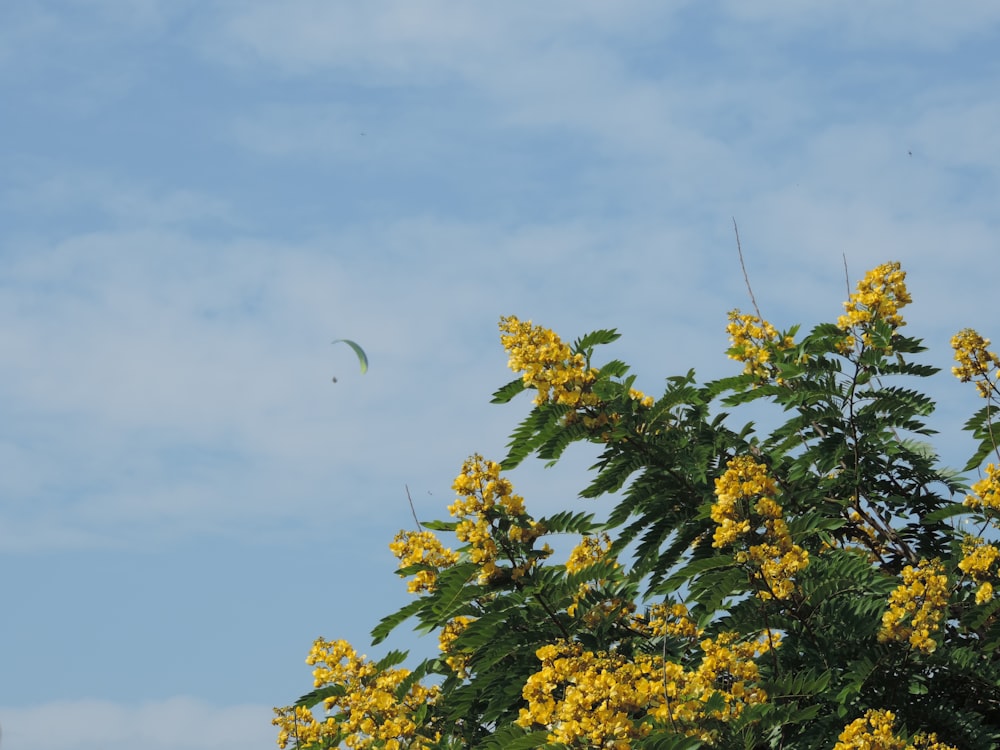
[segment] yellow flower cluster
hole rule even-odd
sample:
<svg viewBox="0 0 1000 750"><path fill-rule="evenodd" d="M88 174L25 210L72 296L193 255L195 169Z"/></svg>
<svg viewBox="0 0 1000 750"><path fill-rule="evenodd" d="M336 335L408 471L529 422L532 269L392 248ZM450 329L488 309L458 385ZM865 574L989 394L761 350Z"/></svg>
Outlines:
<svg viewBox="0 0 1000 750"><path fill-rule="evenodd" d="M716 481L716 500L711 509L711 519L717 523L713 538L713 546L719 548L746 541L753 531L762 540L736 552L735 559L741 563L750 563L754 580L762 584L756 593L760 599L788 599L794 591L793 577L808 566L810 553L794 543L782 515L782 507L770 497L776 493L777 487L764 465L747 456L739 456L730 461L725 472Z"/></svg>
<svg viewBox="0 0 1000 750"><path fill-rule="evenodd" d="M985 468L987 476L972 485L972 494L967 495L964 501L965 505L976 510L988 510L1000 512L1000 469L990 462Z"/></svg>
<svg viewBox="0 0 1000 750"><path fill-rule="evenodd" d="M769 496L777 493L777 485L768 473L766 467L748 456L738 456L728 462L726 471L715 482L715 492L717 500L712 506L711 516L717 525L714 535L713 547L720 548L733 543L740 537L749 533L751 529L750 522L747 518L748 500L756 496Z"/></svg>
<svg viewBox="0 0 1000 750"><path fill-rule="evenodd" d="M834 746L834 750L958 750L954 747L937 741L936 735L917 733L911 742L907 742L894 734L895 714L887 710L870 709L863 717L851 722L839 736L839 742Z"/></svg>
<svg viewBox="0 0 1000 750"><path fill-rule="evenodd" d="M449 508L450 515L460 519L454 531L458 539L469 546L469 559L480 566L479 583L484 584L507 572L515 580L520 579L535 563L535 556L515 562L511 559L512 567L503 572L496 562L506 550L509 559L514 547L530 547L546 530L525 513L523 498L513 493L511 482L500 476L500 465L477 454L467 459L453 485L458 497Z"/></svg>
<svg viewBox="0 0 1000 750"><path fill-rule="evenodd" d="M565 566L567 573L576 573L587 569L602 561L609 560L612 543L610 538L606 533L599 536L593 535L586 535L582 537L580 542L571 552ZM623 606L631 612L632 603L626 604L620 600L616 599L610 602L598 613L594 613L593 619L598 619L600 614L625 614ZM581 600L591 589L591 585L585 581L580 583L572 603L567 608L567 613L571 616L575 615ZM615 562L613 567L618 568L619 564Z"/></svg>
<svg viewBox="0 0 1000 750"><path fill-rule="evenodd" d="M795 345L791 337L780 338L776 329L768 322L755 315L741 314L739 310L733 310L728 313L729 322L726 328L731 344L728 354L729 358L745 363L743 374L752 375L758 378L765 379L772 377L774 372L770 363L774 351L788 349Z"/></svg>
<svg viewBox="0 0 1000 750"><path fill-rule="evenodd" d="M682 604L659 603L649 607L645 614L637 614L633 616L631 624L632 629L648 637L663 637L667 635L693 642L702 637L704 631L691 619L687 607Z"/></svg>
<svg viewBox="0 0 1000 750"><path fill-rule="evenodd" d="M995 565L1000 557L1000 550L994 545L988 544L980 537L967 536L963 543L963 557L958 566L964 573L971 576L973 580L980 584L976 594L976 604L983 604L993 599L994 589L990 579L996 577L996 570Z"/></svg>
<svg viewBox="0 0 1000 750"><path fill-rule="evenodd" d="M973 329L966 327L952 338L951 343L958 366L952 368L953 374L963 382L976 381L976 387L982 397L987 398L997 386L991 381L1000 378L1000 359L997 354L988 350L990 340L984 338Z"/></svg>
<svg viewBox="0 0 1000 750"><path fill-rule="evenodd" d="M652 396L648 396L643 391L633 388L629 388L629 398L640 403L644 407L648 408L653 406L654 400Z"/></svg>
<svg viewBox="0 0 1000 750"><path fill-rule="evenodd" d="M657 621L653 619L652 624L654 633L659 635L666 634L676 637L688 639L696 639L701 637L703 632L691 618L688 608L682 604L673 604L661 614L664 633L657 633ZM657 613L655 606L651 611Z"/></svg>
<svg viewBox="0 0 1000 750"><path fill-rule="evenodd" d="M445 662L457 676L464 678L468 675L469 653L455 651L455 642L459 636L475 618L464 616L456 616L443 627L439 636L439 648L445 655Z"/></svg>
<svg viewBox="0 0 1000 750"><path fill-rule="evenodd" d="M333 715L318 723L310 710L300 707L275 709L277 716L272 722L279 730L278 746L284 749L293 738L297 748L320 742L337 743L342 742L348 747L363 750L371 748L428 750L440 737L427 738L420 735L413 715L422 706L435 703L440 689L414 682L401 697L397 697L398 690L411 671L402 668L378 670L375 664L358 655L346 641L327 641L321 638L316 640L306 662L314 666L314 683L317 688L333 685L342 686L343 692L324 699L324 709Z"/></svg>
<svg viewBox="0 0 1000 750"><path fill-rule="evenodd" d="M523 383L538 390L533 403L539 405L550 401L574 407L596 405L600 400L590 389L596 378L596 370L588 369L583 354L573 354L570 347L561 341L558 335L544 327L532 325L531 321L523 322L513 316L500 318L501 343L509 355L508 367L516 372L522 372Z"/></svg>
<svg viewBox="0 0 1000 750"><path fill-rule="evenodd" d="M632 739L642 736L649 730L638 725L636 717L663 703L663 664L659 657L643 654L630 661L619 655L586 651L578 644L557 643L541 647L536 653L543 667L527 679L522 694L528 705L521 709L517 724L530 728L547 728L549 742L573 745L582 742L589 748L630 748ZM678 665L670 664L667 668L670 675L680 679L683 671Z"/></svg>
<svg viewBox="0 0 1000 750"><path fill-rule="evenodd" d="M994 565L1000 557L1000 549L991 544L986 544L980 538L968 538L963 545L963 558L958 567L980 584L976 594L976 603L982 604L992 600L994 596L993 582L988 579L997 577ZM1000 469L992 463L985 466L986 476L972 485L972 494L967 495L964 501L965 505L976 510L986 510L1000 513Z"/></svg>
<svg viewBox="0 0 1000 750"><path fill-rule="evenodd" d="M885 539L858 510L852 509L849 513L849 518L852 524L855 541L867 549L867 555L870 562L874 562L880 559L885 550ZM848 549L858 550L856 546L850 545ZM857 495L853 499L857 504Z"/></svg>
<svg viewBox="0 0 1000 750"><path fill-rule="evenodd" d="M418 570L408 585L408 590L412 593L434 590L440 570L455 564L459 559L459 555L444 547L434 534L429 531L412 532L400 531L389 545L390 549L399 560L401 569L418 564L430 566L426 569Z"/></svg>
<svg viewBox="0 0 1000 750"><path fill-rule="evenodd" d="M906 272L902 271L900 262L889 262L881 265L867 272L863 280L858 283L857 290L844 305L846 314L838 318L838 327L845 331L857 326L866 327L877 317L896 328L906 325L898 310L912 301L905 285Z"/></svg>
<svg viewBox="0 0 1000 750"><path fill-rule="evenodd" d="M889 606L883 617L878 637L881 642L889 641L908 642L910 646L924 653L934 652L937 644L930 635L939 630L949 596L947 576L943 572L943 565L938 561L921 560L917 567L907 566L902 570L902 584L891 593L888 602Z"/></svg>
<svg viewBox="0 0 1000 750"><path fill-rule="evenodd" d="M616 653L587 651L581 645L562 642L541 647L536 653L543 667L528 678L522 693L529 705L521 710L517 723L523 727L548 729L548 742L578 747L623 749L630 748L633 740L646 736L655 724L681 726L689 734L711 740L702 724L707 717L727 722L738 717L745 706L767 701L767 694L754 684L759 675L754 658L769 650L766 642L738 642L737 633L726 633L714 640L706 639L700 644L703 654L701 663L695 670L686 670L680 664L664 661L660 655L637 654L630 658ZM717 695L721 700L721 708L708 709L707 703Z"/></svg>
<svg viewBox="0 0 1000 750"><path fill-rule="evenodd" d="M586 535L582 537L580 542L572 551L565 565L567 573L573 573L578 572L606 559L611 548L611 539L606 533L599 536L593 535Z"/></svg>
<svg viewBox="0 0 1000 750"><path fill-rule="evenodd" d="M310 709L302 706L274 708L276 716L272 721L272 725L277 726L279 730L277 742L279 748L286 748L290 741L294 741L293 748L305 747L319 743L322 739L335 736L336 732L336 726L333 717L326 718L321 724Z"/></svg>

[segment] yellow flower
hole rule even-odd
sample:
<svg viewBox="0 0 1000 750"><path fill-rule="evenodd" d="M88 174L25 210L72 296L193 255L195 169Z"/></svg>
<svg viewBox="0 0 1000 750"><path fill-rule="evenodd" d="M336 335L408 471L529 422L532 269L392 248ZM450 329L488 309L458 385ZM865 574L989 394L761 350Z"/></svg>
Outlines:
<svg viewBox="0 0 1000 750"><path fill-rule="evenodd" d="M548 730L548 742L587 747L630 748L633 742L649 733L653 722L707 739L702 725L708 717L726 722L737 719L745 706L760 704L767 700L767 694L755 685L759 673L753 660L767 649L759 642L736 643L736 633L723 633L715 639L707 639L700 644L703 655L699 665L690 671L675 662L665 662L661 655L639 653L629 657L613 652L585 650L581 645L561 642L540 647L536 653L542 667L526 681L522 694L527 703L516 723L522 726ZM706 706L714 698L721 701L722 708L710 710Z"/></svg>
<svg viewBox="0 0 1000 750"><path fill-rule="evenodd" d="M902 571L902 583L890 594L888 610L884 613L878 637L881 642L891 641L908 642L910 646L924 653L932 653L936 648L936 643L930 636L939 629L949 597L947 576L943 574L943 565L938 561L921 560L917 567L907 566Z"/></svg>
<svg viewBox="0 0 1000 750"><path fill-rule="evenodd" d="M937 741L936 735L932 734L917 733L909 743L894 734L895 714L889 710L869 709L864 716L847 725L839 737L839 742L834 746L834 750L958 750L953 747Z"/></svg>
<svg viewBox="0 0 1000 750"><path fill-rule="evenodd" d="M839 737L839 742L834 746L834 750L905 750L905 742L894 735L893 728L895 721L895 716L891 711L879 710L868 710L864 717L854 721L845 728Z"/></svg>
<svg viewBox="0 0 1000 750"><path fill-rule="evenodd" d="M652 407L654 403L653 397L648 396L638 389L630 388L629 393L629 398L640 403L640 405L646 408Z"/></svg>
<svg viewBox="0 0 1000 750"><path fill-rule="evenodd" d="M501 570L496 563L503 549L507 549L510 554L512 544L522 551L526 548L530 549L537 538L546 532L543 526L529 517L525 512L523 498L513 493L512 483L500 475L500 464L485 459L476 453L464 462L461 472L452 485L457 494L456 500L449 507L449 513L458 519L455 529L456 538L468 545L468 558L480 566L479 584L489 583ZM502 569L515 581L522 577L537 563L537 555L525 557L511 568Z"/></svg>
<svg viewBox="0 0 1000 750"><path fill-rule="evenodd" d="M898 310L912 301L905 285L906 272L902 271L900 262L889 262L881 265L867 272L863 280L858 283L857 290L844 305L847 313L838 319L838 326L845 331L857 326L866 327L876 317L880 318L896 329L906 324Z"/></svg>
<svg viewBox="0 0 1000 750"><path fill-rule="evenodd" d="M982 580L988 577L994 564L1000 556L1000 549L991 544L986 544L981 538L968 536L963 542L963 558L957 566L965 573L970 575L977 580Z"/></svg>
<svg viewBox="0 0 1000 750"><path fill-rule="evenodd" d="M276 716L272 721L273 725L279 728L279 733L277 741L279 748L286 748L290 740L295 740L295 746L299 747L314 743L319 743L324 734L324 725L319 723L310 709L300 706L292 707L274 708Z"/></svg>
<svg viewBox="0 0 1000 750"><path fill-rule="evenodd" d="M743 373L763 379L775 376L775 370L771 362L773 352L791 348L795 344L790 337L779 338L777 330L768 322L755 315L743 314L737 310L733 310L728 313L729 321L726 328L731 346L728 352L729 358L745 363Z"/></svg>
<svg viewBox="0 0 1000 750"><path fill-rule="evenodd" d="M574 573L587 568L605 559L610 551L611 547L610 537L605 533L600 536L585 535L572 551L565 565L567 573Z"/></svg>
<svg viewBox="0 0 1000 750"><path fill-rule="evenodd" d="M469 660L469 654L455 651L454 644L459 636L475 618L465 616L456 616L443 627L439 636L439 648L445 655L445 662L458 677L466 677Z"/></svg>
<svg viewBox="0 0 1000 750"><path fill-rule="evenodd" d="M787 599L793 594L794 586L791 579L809 564L809 553L793 542L783 518L782 508L771 496L777 493L777 485L767 472L767 467L746 456L739 456L730 461L725 472L716 481L716 500L711 509L711 517L717 524L713 538L713 548L748 543L744 540L755 528L761 531L762 543L745 547L736 553L737 562L750 564L752 579L759 583L757 596L762 599ZM751 502L752 498L758 498L752 507L756 514L751 516Z"/></svg>
<svg viewBox="0 0 1000 750"><path fill-rule="evenodd" d="M759 495L772 495L776 493L777 487L773 479L768 475L767 467L748 456L738 456L728 462L726 471L715 481L715 489L717 497L748 498Z"/></svg>
<svg viewBox="0 0 1000 750"><path fill-rule="evenodd" d="M993 585L989 582L984 582L977 591L975 599L977 604L983 604L992 600L994 594Z"/></svg>
<svg viewBox="0 0 1000 750"><path fill-rule="evenodd" d="M642 625L647 626L654 637L669 635L679 638L693 640L700 638L703 632L691 618L688 608L684 604L677 603L672 605L660 604L654 605L650 608L648 616L648 626L643 620Z"/></svg>
<svg viewBox="0 0 1000 750"><path fill-rule="evenodd" d="M512 315L500 319L501 341L509 356L508 366L515 372L522 372L523 383L538 390L534 401L536 405L550 402L576 407L592 406L599 403L599 399L590 389L596 378L596 370L587 368L583 354L573 354L571 349L551 330L522 321Z"/></svg>
<svg viewBox="0 0 1000 750"><path fill-rule="evenodd" d="M444 547L434 534L429 531L412 532L400 531L390 545L390 549L399 560L401 569L418 564L430 566L430 568L418 571L408 585L408 590L412 593L434 590L439 571L458 562L459 555Z"/></svg>
<svg viewBox="0 0 1000 750"><path fill-rule="evenodd" d="M991 463L985 467L986 477L972 485L972 493L965 498L964 505L977 510L984 509L1000 511L1000 469Z"/></svg>
<svg viewBox="0 0 1000 750"><path fill-rule="evenodd" d="M420 740L426 740L415 720L415 714L423 706L435 703L440 693L438 686L426 687L418 681L413 683L400 695L401 687L410 675L410 671L402 668L378 671L373 663L360 655L344 640L330 642L321 638L316 640L306 661L315 666L314 675L316 688L333 685L342 686L343 692L326 697L323 708L330 714L322 723L317 721L310 710L302 707L275 709L277 716L272 723L280 729L278 740L279 747L284 748L291 739L296 740L296 747L329 743L338 737L346 746L360 750L395 747L420 747Z"/></svg>
<svg viewBox="0 0 1000 750"><path fill-rule="evenodd" d="M987 544L981 537L974 537L970 535L963 540L962 549L963 556L958 566L961 571L971 577L973 581L980 584L975 595L976 604L983 604L992 600L994 595L994 588L991 579L996 577L995 565L1000 559L1000 550L994 544Z"/></svg>
<svg viewBox="0 0 1000 750"><path fill-rule="evenodd" d="M995 353L988 350L990 340L984 338L973 329L966 327L952 338L951 343L958 366L952 368L952 373L964 383L975 379L977 389L981 396L987 398L996 387L992 381L996 379L995 374L1000 368L1000 359Z"/></svg>
<svg viewBox="0 0 1000 750"><path fill-rule="evenodd" d="M566 572L571 574L586 570L600 562L608 560L612 561L616 569L621 566L610 556L612 543L610 538L606 533L599 536L591 535L585 535L571 553L565 565ZM628 604L624 608L620 599L615 598L585 615L585 622L588 617L595 620L602 615L612 614L616 616L623 614L632 614ZM583 581L579 585L572 602L567 608L567 613L571 616L575 616L580 603L591 589L591 583ZM600 583L605 583L604 579L600 579Z"/></svg>

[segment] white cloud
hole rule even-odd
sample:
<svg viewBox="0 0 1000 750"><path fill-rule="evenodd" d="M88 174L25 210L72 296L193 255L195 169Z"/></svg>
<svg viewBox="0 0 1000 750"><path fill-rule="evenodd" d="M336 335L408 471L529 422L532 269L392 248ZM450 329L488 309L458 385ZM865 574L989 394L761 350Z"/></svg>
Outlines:
<svg viewBox="0 0 1000 750"><path fill-rule="evenodd" d="M0 551L17 554L8 582L20 604L9 618L22 653L4 697L33 704L0 709L5 748L218 748L273 747L269 705L221 706L216 699L264 703L277 682L286 701L310 681L302 659L314 634L330 627L361 646L373 621L407 597L384 546L397 527L411 525L405 484L422 519L446 517L452 477L473 450L497 459L530 397L503 408L487 404L491 391L512 378L497 340L496 317L512 313L552 327L568 340L596 327L616 326L624 336L605 353L632 363L645 391L659 393L663 377L695 367L702 378L736 372L725 356L725 311L748 306L730 221L737 217L752 285L765 314L781 325L832 319L846 296L841 253L855 279L877 262L902 259L914 294L909 331L932 338L929 360L948 367L947 336L962 325L992 326L1000 149L995 70L975 60L998 17L992 5L887 2L840 6L779 2L712 4L588 0L522 4L230 0L212 5L178 0L68 0L33 4L0 3L0 78L20 127L0 158L9 185L0 191L0 370ZM559 468L524 465L511 479L535 514L571 507L603 514L611 503L575 502L593 447L575 445ZM943 373L946 420L976 409L975 397ZM159 642L165 668L136 684L135 658ZM350 350L329 343L340 336L360 341L372 361L363 377ZM133 697L142 705L87 701L39 704L47 696ZM69 599L77 603L79 625L53 638ZM161 697L182 692L215 699L216 705ZM426 636L413 648L434 653ZM245 678L259 668L275 679Z"/></svg>
<svg viewBox="0 0 1000 750"><path fill-rule="evenodd" d="M452 0L435 0L417 5L399 1L372 6L304 0L278 8L266 2L239 2L220 14L221 39L205 40L206 53L243 64L262 62L278 66L290 73L308 73L325 68L344 68L371 80L419 80L474 77L485 73L493 64L551 45L558 36L580 33L610 35L668 22L685 4L673 3L668 7L648 1L631 3L626 13L620 4L559 2L526 6L473 6Z"/></svg>
<svg viewBox="0 0 1000 750"><path fill-rule="evenodd" d="M979 91L969 88L957 89L953 87L948 91L943 91L931 101L926 102L924 113L911 125L910 132L914 140L914 155L920 159L925 159L933 166L947 170L962 168L973 170L991 179L994 184L1000 179L1000 104L991 100L981 100ZM982 204L983 208L995 205L990 201Z"/></svg>
<svg viewBox="0 0 1000 750"><path fill-rule="evenodd" d="M1000 9L993 4L964 0L944 6L933 0L882 0L876 3L852 4L809 4L786 0L746 3L739 0L727 0L725 5L727 12L737 24L754 23L767 24L758 28L790 36L812 31L821 31L830 39L845 40L850 47L883 47L889 43L910 49L944 50L981 35L1000 20Z"/></svg>
<svg viewBox="0 0 1000 750"><path fill-rule="evenodd" d="M503 421L485 407L486 389L505 380L492 326L501 312L532 316L571 337L595 326L616 325L627 334L670 342L639 353L645 364L672 372L718 360L724 312L744 301L729 221L737 215L761 305L810 319L839 313L841 252L846 252L854 274L893 256L947 286L950 243L969 258L989 256L990 218L976 218L970 206L986 207L988 192L956 204L947 172L973 164L977 146L994 155L996 108L975 101L975 88L947 96L932 84L923 94L924 110L908 104L890 116L816 102L809 72L758 67L735 77L637 67L607 38L656 24L639 14L596 18L600 3L571 20L567 6L528 10L454 8L426 17L401 4L377 11L365 6L303 3L279 9L266 4L232 6L219 46L299 74L345 70L373 92L392 78L415 88L456 80L455 110L407 109L359 149L369 103L317 101L301 95L253 104L228 117L243 145L274 158L327 156L324 169L364 161L414 181L448 172L457 161L444 134L453 133L474 154L478 129L486 147L504 130L581 137L579 182L552 181L576 201L556 219L469 219L441 204L424 219L408 193L399 198L405 210L331 224L293 240L248 239L236 202L180 186L161 190L89 175L57 175L4 196L14 208L35 211L53 204L100 216L100 230L36 240L3 270L17 290L0 308L15 324L0 331L11 401L22 405L23 433L4 447L9 456L28 456L5 481L23 499L64 492L72 475L95 483L66 521L32 534L30 509L16 519L22 540L102 540L115 523L219 528L239 514L245 519L314 508L335 477L369 470L394 454L404 476L421 463L408 446L420 444L424 460L458 463L480 425L462 426L474 419ZM328 346L341 335L359 340L373 357L370 375L333 386L329 375L350 378L351 357ZM469 178L513 192L533 187L521 172L503 173L503 153ZM201 223L226 229L222 238L198 234ZM427 445L427 424L444 435ZM996 161L979 163L995 182ZM454 118L465 124L454 130L439 129ZM942 327L954 322L946 311L935 320ZM46 446L32 451L26 435ZM712 320L718 339L704 335ZM858 72L838 71L841 83Z"/></svg>
<svg viewBox="0 0 1000 750"><path fill-rule="evenodd" d="M130 180L112 179L106 173L75 171L71 168L63 167L40 178L35 174L52 167L23 159L16 167L11 185L0 194L0 201L10 211L35 217L45 217L49 222L69 216L86 215L91 223L98 225L110 225L120 230L125 227L149 230L154 228L212 226L236 227L240 224L230 202L215 195L186 188L172 189L158 189Z"/></svg>
<svg viewBox="0 0 1000 750"><path fill-rule="evenodd" d="M270 157L287 158L291 156L328 157L349 161L362 159L374 138L363 140L367 126L362 116L343 109L326 105L265 105L254 112L242 116L232 125L236 140L247 149Z"/></svg>
<svg viewBox="0 0 1000 750"><path fill-rule="evenodd" d="M109 107L126 99L130 92L148 80L151 59L143 53L185 22L192 4L189 0L62 0L58 2L9 3L0 4L0 82L29 89L22 102L30 103L34 112L61 118L83 116L101 118Z"/></svg>
<svg viewBox="0 0 1000 750"><path fill-rule="evenodd" d="M506 235L495 227L412 221L296 245L243 241L205 242L175 230L121 230L79 235L48 246L42 242L10 259L3 274L13 290L1 303L9 324L0 334L6 373L3 395L18 407L11 415L4 450L14 468L3 476L3 487L20 500L5 507L4 549L138 543L173 534L259 524L272 517L306 513L340 497L354 497L354 474L375 471L392 455L398 484L385 500L396 504L405 477L422 474L428 462L443 461L442 476L452 476L469 448L468 430L502 443L504 427L485 428L509 418L487 404L489 392L506 380L495 331L496 316L527 306L543 313L577 296L571 286L541 307L542 287L519 284L522 269L570 269L569 282L583 285L589 267L606 252L607 239L583 226L541 227ZM362 378L350 350L329 343L342 335L360 341L372 359L372 370ZM422 438L429 425L444 432L430 445Z"/></svg>
<svg viewBox="0 0 1000 750"><path fill-rule="evenodd" d="M658 169L673 170L692 161L704 163L726 157L726 149L690 118L690 111L697 112L701 82L677 82L624 60L620 41L648 39L648 45L684 43L671 37L674 17L683 11L684 4L633 3L625 13L620 6L556 4L528 8L472 6L447 1L418 6L402 3L376 6L305 2L279 8L268 4L240 4L221 20L221 39L212 37L210 53L266 71L283 70L294 77L316 72L376 92L403 86L412 98L404 112L347 108L341 100L288 104L283 97L241 117L234 126L237 139L249 148L276 157L308 151L355 161L363 155L410 159L429 150L431 159L442 157L440 137L450 138L453 123L463 123L456 133L463 142L478 132L569 132L593 139L597 149L653 162ZM382 139L360 140L360 132L382 132ZM433 103L427 111L420 107L419 90ZM440 91L448 90L448 97L438 101ZM758 102L761 109L776 101ZM387 141L396 146L385 153Z"/></svg>
<svg viewBox="0 0 1000 750"><path fill-rule="evenodd" d="M147 750L242 750L268 747L274 745L276 733L270 722L272 715L271 707L250 705L219 707L185 697L127 705L97 700L64 701L24 707L0 707L0 724L3 730L3 747L12 749L27 748L34 750L133 750L139 746Z"/></svg>
<svg viewBox="0 0 1000 750"><path fill-rule="evenodd" d="M656 12L634 7L598 18L557 7L525 19L527 11L460 8L440 23L438 14L415 15L401 6L358 9L340 5L301 3L288 12L264 4L242 8L228 16L222 49L253 51L256 62L302 73L318 71L379 91L378 76L397 76L410 92L424 89L432 99L438 82L464 93L441 103L441 111L408 105L396 113L348 106L342 102L266 102L231 126L241 145L273 157L323 157L342 164L392 162L399 173L445 172L457 161L472 162L496 184L529 187L533 176L490 160L488 145L514 131L527 138L544 134L580 144L577 163L551 165L575 176L580 204L589 206L584 196L629 194L623 210L637 213L674 210L678 222L698 211L725 216L764 196L788 191L793 203L815 201L834 210L857 200L898 213L955 198L947 192L950 168L968 164L995 175L997 168L996 107L976 101L980 86L955 95L951 79L932 78L888 113L870 98L884 96L902 71L878 71L886 80L872 88L871 66L858 64L789 68L786 55L768 51L767 36L788 32L782 25L768 26L719 50L723 60L685 62L688 40L671 36L671 20L683 7ZM750 20L782 19L820 34L830 18L858 29L888 24L896 5L863 12L844 9L793 11L780 3L739 10L718 21L721 35ZM637 65L616 34L634 41L655 33L650 42L665 46L660 63ZM935 29L950 10L924 3L914 23ZM953 35L975 35L991 20L988 13L976 23L954 24ZM481 132L484 149L459 152L449 142L473 143ZM452 130L451 122L475 123L466 134ZM374 122L381 131L378 138L359 137ZM989 189L971 197L986 202Z"/></svg>

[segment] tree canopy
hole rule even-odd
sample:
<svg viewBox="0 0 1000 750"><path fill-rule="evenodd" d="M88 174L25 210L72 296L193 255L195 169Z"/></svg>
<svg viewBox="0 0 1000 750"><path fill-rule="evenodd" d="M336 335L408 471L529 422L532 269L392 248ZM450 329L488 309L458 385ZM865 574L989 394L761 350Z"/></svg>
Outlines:
<svg viewBox="0 0 1000 750"><path fill-rule="evenodd" d="M899 263L886 263L865 274L837 321L779 332L758 314L729 313L729 356L743 364L735 376L701 384L692 371L669 377L659 397L639 392L624 361L597 362L598 348L619 338L615 330L595 331L567 344L553 331L512 316L500 319L501 342L518 377L494 392L494 403L510 403L524 391L534 394L530 411L510 437L507 455L498 461L473 454L457 475L449 518L400 532L390 545L414 599L373 628L373 646L405 623L438 635L439 649L410 670L401 651L370 661L344 641L317 639L306 661L314 667L314 689L275 713L280 748L615 748L958 749L995 747L1000 739L1000 597L1000 548L993 542L1000 519L1000 455L995 437L1000 361L985 339L969 328L954 336L955 376L974 385L985 403L966 423L978 446L961 471L980 473L972 485L940 462L927 421L935 404L918 386L940 370L920 361L922 340L904 334L903 308L911 301ZM579 494L587 499L613 494L615 505L604 522L574 507L538 518L503 473L532 456L554 463L578 440L598 445L600 454ZM764 429L742 419L749 406L771 409L776 427ZM573 535L579 542L564 560L546 543L555 535Z"/></svg>

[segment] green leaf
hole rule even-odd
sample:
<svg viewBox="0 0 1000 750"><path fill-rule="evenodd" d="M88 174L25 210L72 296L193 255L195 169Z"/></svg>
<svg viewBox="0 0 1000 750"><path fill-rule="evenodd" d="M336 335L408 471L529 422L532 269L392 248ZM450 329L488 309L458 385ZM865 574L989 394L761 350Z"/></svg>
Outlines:
<svg viewBox="0 0 1000 750"><path fill-rule="evenodd" d="M404 662L408 655L408 651L391 650L385 656L373 665L375 669L380 672L388 668L396 666Z"/></svg>
<svg viewBox="0 0 1000 750"><path fill-rule="evenodd" d="M620 334L614 329L602 329L586 334L575 341L573 345L573 351L579 353L586 353L586 351L596 345L601 345L610 343L620 338Z"/></svg>
<svg viewBox="0 0 1000 750"><path fill-rule="evenodd" d="M876 663L866 656L860 659L849 666L844 675L847 684L838 694L836 698L837 703L846 704L850 697L861 692L862 688L876 668Z"/></svg>
<svg viewBox="0 0 1000 750"><path fill-rule="evenodd" d="M733 556L723 555L715 555L715 556L694 560L687 564L671 575L657 587L657 592L668 593L674 591L700 574L704 572L721 568L731 568L737 564Z"/></svg>
<svg viewBox="0 0 1000 750"><path fill-rule="evenodd" d="M430 660L425 660L419 665L409 674L400 681L395 690L395 695L398 700L402 701L414 685L422 679L428 672L430 667L434 662ZM427 704L423 704L420 708L427 708Z"/></svg>
<svg viewBox="0 0 1000 750"><path fill-rule="evenodd" d="M516 725L509 725L496 732L479 746L485 750L527 750L545 745L547 741L547 731L530 732Z"/></svg>
<svg viewBox="0 0 1000 750"><path fill-rule="evenodd" d="M421 611L421 624L418 630L429 631L442 626L460 612L465 603L476 597L480 590L478 586L468 584L475 577L479 569L478 565L471 563L461 563L442 571L438 577L435 589L431 596L426 597L421 600L425 606Z"/></svg>
<svg viewBox="0 0 1000 750"><path fill-rule="evenodd" d="M429 530L451 532L457 527L458 522L448 521L432 520L430 521L421 521L420 525L424 528Z"/></svg>
<svg viewBox="0 0 1000 750"><path fill-rule="evenodd" d="M600 367L598 378L620 377L624 376L628 371L628 365L621 361L617 360L613 360Z"/></svg>
<svg viewBox="0 0 1000 750"><path fill-rule="evenodd" d="M553 432L549 438L537 448L537 454L539 458L547 460L550 466L554 465L569 445L576 441L584 439L589 435L589 430L581 423L575 423L568 426L563 426Z"/></svg>
<svg viewBox="0 0 1000 750"><path fill-rule="evenodd" d="M377 645L383 641L397 626L419 612L424 607L424 601L420 598L409 603L396 612L381 619L378 625L371 631L372 641L372 645Z"/></svg>
<svg viewBox="0 0 1000 750"><path fill-rule="evenodd" d="M994 618L1000 610L1000 599L992 599L992 600L976 608L972 613L970 620L970 625L976 629L980 628L992 618Z"/></svg>
<svg viewBox="0 0 1000 750"><path fill-rule="evenodd" d="M363 349L354 341L346 339L336 339L331 344L344 343L351 347L357 356L359 361L361 372L363 374L367 372L368 368L368 359Z"/></svg>
<svg viewBox="0 0 1000 750"><path fill-rule="evenodd" d="M523 380L524 379L519 377L500 388L494 393L490 403L497 404L506 403L510 401L517 395L527 389Z"/></svg>
<svg viewBox="0 0 1000 750"><path fill-rule="evenodd" d="M677 733L670 732L668 733L652 733L648 736L636 742L636 747L646 750L696 750L704 745L704 741Z"/></svg>
<svg viewBox="0 0 1000 750"><path fill-rule="evenodd" d="M921 518L921 523L928 524L938 522L955 516L973 514L974 512L972 509L959 502L955 502L942 507L937 510L927 514Z"/></svg>
<svg viewBox="0 0 1000 750"><path fill-rule="evenodd" d="M339 697L346 694L346 687L341 684L334 684L318 688L300 697L293 705L297 707L311 708L321 703L328 697Z"/></svg>
<svg viewBox="0 0 1000 750"><path fill-rule="evenodd" d="M574 533L587 534L601 528L593 522L594 517L592 513L565 511L539 519L539 524L543 526L547 533Z"/></svg>
<svg viewBox="0 0 1000 750"><path fill-rule="evenodd" d="M545 403L535 407L513 432L508 443L508 453L501 463L503 470L508 471L514 468L554 434L559 428L559 418L566 413L568 407L550 403Z"/></svg>

